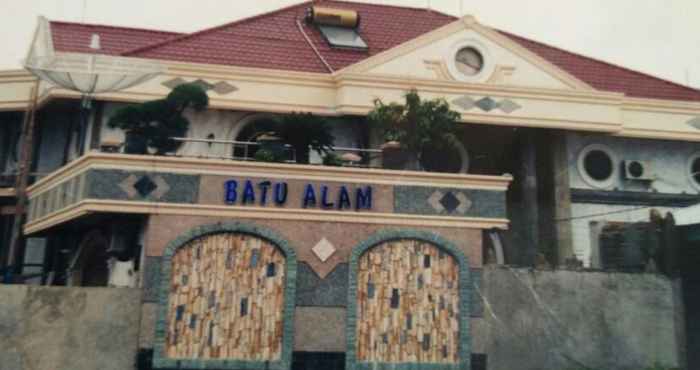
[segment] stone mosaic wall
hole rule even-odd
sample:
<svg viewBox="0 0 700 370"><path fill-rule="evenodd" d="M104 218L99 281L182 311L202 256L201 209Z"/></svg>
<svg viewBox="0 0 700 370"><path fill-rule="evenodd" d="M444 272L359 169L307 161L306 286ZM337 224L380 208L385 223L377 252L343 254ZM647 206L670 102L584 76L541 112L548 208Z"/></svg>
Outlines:
<svg viewBox="0 0 700 370"><path fill-rule="evenodd" d="M459 362L459 266L455 259L432 244L416 240L401 239L380 244L364 253L359 259L357 279L357 307L356 346L357 360L365 362L400 363L438 363L449 364Z"/></svg>
<svg viewBox="0 0 700 370"><path fill-rule="evenodd" d="M242 233L219 233L205 236L194 240L177 251L172 259L171 288L168 305L167 330L165 345L165 353L168 358L231 359L257 361L280 360L282 348L283 314L285 278L285 256L274 245L262 239Z"/></svg>

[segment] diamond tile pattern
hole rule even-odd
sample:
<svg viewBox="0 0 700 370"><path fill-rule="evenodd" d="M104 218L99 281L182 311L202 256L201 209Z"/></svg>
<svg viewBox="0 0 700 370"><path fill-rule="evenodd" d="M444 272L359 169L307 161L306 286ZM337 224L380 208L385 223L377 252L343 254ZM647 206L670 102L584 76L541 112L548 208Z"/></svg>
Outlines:
<svg viewBox="0 0 700 370"><path fill-rule="evenodd" d="M198 79L194 81L191 83L200 87L205 91L208 91L212 89L214 85L205 81L201 79Z"/></svg>
<svg viewBox="0 0 700 370"><path fill-rule="evenodd" d="M449 212L451 213L452 212L458 207L460 203L456 196L451 192L447 192L440 200L441 205Z"/></svg>
<svg viewBox="0 0 700 370"><path fill-rule="evenodd" d="M225 81L221 81L214 84L212 90L218 94L223 95L228 94L234 92L238 90L238 88L233 85L232 85Z"/></svg>
<svg viewBox="0 0 700 370"><path fill-rule="evenodd" d="M475 105L481 109L487 112L499 107L499 105L496 101L489 97L485 97L475 102Z"/></svg>
<svg viewBox="0 0 700 370"><path fill-rule="evenodd" d="M324 236L312 249L312 250L317 257L323 262L325 262L335 253L336 249Z"/></svg>
<svg viewBox="0 0 700 370"><path fill-rule="evenodd" d="M196 80L191 82L201 87L205 92L210 90L220 95L225 95L239 90L237 87L225 81L220 81L213 84L201 79ZM175 88L179 85L186 83L187 81L183 79L178 77L164 82L161 84L171 89Z"/></svg>
<svg viewBox="0 0 700 370"><path fill-rule="evenodd" d="M487 96L477 100L469 96L466 95L453 100L451 103L465 110L470 110L476 107L486 112L489 112L493 110L498 109L503 112L509 114L523 107L511 99L504 99L499 101Z"/></svg>
<svg viewBox="0 0 700 370"><path fill-rule="evenodd" d="M152 193L159 186L155 183L147 176L142 176L133 186L138 192L142 197L145 197Z"/></svg>
<svg viewBox="0 0 700 370"><path fill-rule="evenodd" d="M187 82L183 79L178 77L178 78L171 79L162 83L162 85L172 89L182 84L186 83Z"/></svg>
<svg viewBox="0 0 700 370"><path fill-rule="evenodd" d="M443 212L464 214L471 208L472 204L471 200L461 191L448 191L444 193L436 189L428 199L428 202L436 212L443 213Z"/></svg>
<svg viewBox="0 0 700 370"><path fill-rule="evenodd" d="M520 105L516 103L509 99L503 99L499 104L499 108L504 112L509 114L516 110L520 109L521 107Z"/></svg>

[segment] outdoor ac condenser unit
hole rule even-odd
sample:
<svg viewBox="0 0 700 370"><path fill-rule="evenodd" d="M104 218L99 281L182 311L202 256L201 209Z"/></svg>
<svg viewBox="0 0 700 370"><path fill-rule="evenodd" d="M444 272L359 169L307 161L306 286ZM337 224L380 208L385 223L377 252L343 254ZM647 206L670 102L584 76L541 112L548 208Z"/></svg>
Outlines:
<svg viewBox="0 0 700 370"><path fill-rule="evenodd" d="M626 179L631 180L643 180L648 181L655 180L656 176L653 170L651 163L646 161L632 160L625 160L623 163L624 171L624 175Z"/></svg>

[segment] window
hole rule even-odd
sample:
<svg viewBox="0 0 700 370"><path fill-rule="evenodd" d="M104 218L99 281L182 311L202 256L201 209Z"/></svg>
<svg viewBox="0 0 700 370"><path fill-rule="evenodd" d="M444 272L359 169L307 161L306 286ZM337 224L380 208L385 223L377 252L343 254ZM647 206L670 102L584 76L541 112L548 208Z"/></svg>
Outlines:
<svg viewBox="0 0 700 370"><path fill-rule="evenodd" d="M318 27L324 37L331 46L338 47L343 47L361 49L367 49L368 46L358 33L353 29L330 26L325 26L319 25Z"/></svg>
<svg viewBox="0 0 700 370"><path fill-rule="evenodd" d="M614 154L611 149L606 146L598 144L591 144L583 149L579 155L578 162L578 169L579 173L585 182L589 185L596 188L609 188L614 184L615 176L618 170L616 166L617 161Z"/></svg>
<svg viewBox="0 0 700 370"><path fill-rule="evenodd" d="M687 168L687 173L688 179L691 184L696 190L700 191L700 152L694 154L689 158Z"/></svg>

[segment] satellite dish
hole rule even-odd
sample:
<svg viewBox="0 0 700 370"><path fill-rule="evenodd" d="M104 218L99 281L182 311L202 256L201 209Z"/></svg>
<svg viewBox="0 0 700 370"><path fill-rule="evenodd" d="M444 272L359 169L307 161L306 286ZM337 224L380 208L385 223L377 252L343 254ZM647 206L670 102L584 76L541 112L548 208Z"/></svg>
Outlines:
<svg viewBox="0 0 700 370"><path fill-rule="evenodd" d="M84 151L84 132L88 119L92 94L121 91L149 80L166 70L162 65L141 59L100 54L100 37L97 33L92 35L89 46L92 52L88 53L70 53L64 52L58 53L54 51L49 21L43 17L39 17L38 26L27 57L23 63L23 67L40 79L65 89L78 92L82 94L80 137L78 141L78 152L80 156Z"/></svg>
<svg viewBox="0 0 700 370"><path fill-rule="evenodd" d="M26 60L23 66L28 70L42 80L50 82L59 87L89 95L100 93L119 91L142 83L164 72L165 68L153 63L133 58L119 57L100 54L62 53L57 55L35 56Z"/></svg>

